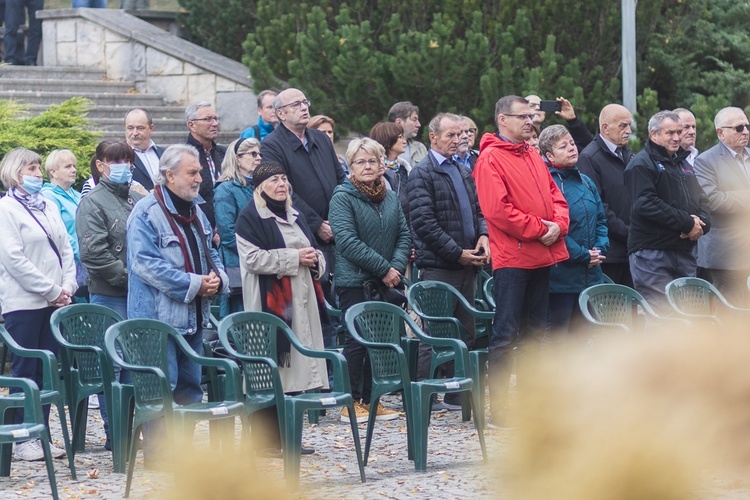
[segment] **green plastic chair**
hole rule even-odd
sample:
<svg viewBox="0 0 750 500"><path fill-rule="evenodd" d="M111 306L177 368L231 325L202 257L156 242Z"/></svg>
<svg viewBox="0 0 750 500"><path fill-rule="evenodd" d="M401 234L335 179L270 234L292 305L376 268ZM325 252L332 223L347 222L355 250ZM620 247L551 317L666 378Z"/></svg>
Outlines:
<svg viewBox="0 0 750 500"><path fill-rule="evenodd" d="M595 326L597 333L631 333L635 331L641 331L652 326L669 326L682 327L689 326L689 323L678 318L668 318L657 315L643 297L635 290L626 286L617 284L598 284L585 289L579 296L579 306L583 316L590 324Z"/></svg>
<svg viewBox="0 0 750 500"><path fill-rule="evenodd" d="M284 395L277 365L271 354L276 352L276 334L273 326L263 318L259 318L253 313L240 312L232 314L223 319L219 326L219 339L226 352L239 363L244 378L246 415L244 430L246 434L250 424L250 417L253 412L276 405L280 436L284 442Z"/></svg>
<svg viewBox="0 0 750 500"><path fill-rule="evenodd" d="M110 326L105 333L105 350L114 363L131 372L135 396L135 412L129 452L130 452L125 497L129 496L136 455L136 440L144 423L163 417L166 423L167 440L174 444L177 437L186 438L191 436L194 422L202 420L227 420L223 440L224 447L232 444L233 418L244 416L245 410L239 386L239 370L235 362L227 359L212 358L198 355L174 328L158 320L146 319L134 319L123 321ZM182 405L174 403L168 375L167 352L169 339L173 341L178 349L192 361L203 366L221 367L225 370L224 387L225 400L218 402L204 402ZM121 349L122 357L115 349L117 343Z"/></svg>
<svg viewBox="0 0 750 500"><path fill-rule="evenodd" d="M722 326L723 322L730 317L734 319L750 319L750 309L738 308L729 303L719 290L713 285L707 281L699 278L686 277L676 279L666 285L665 290L667 299L672 308L681 316L694 322L702 319L707 320L717 326Z"/></svg>
<svg viewBox="0 0 750 500"><path fill-rule="evenodd" d="M50 320L52 333L62 348L59 353L66 392L66 398L71 420L73 448L74 453L84 451L88 409L88 396L104 392L107 414L109 419L114 471L118 473L124 473L127 456L127 433L132 417L130 406L133 396L132 385L119 383L115 380L112 363L104 351L104 335L108 327L123 320L118 313L107 307L97 304L71 304L53 312Z"/></svg>
<svg viewBox="0 0 750 500"><path fill-rule="evenodd" d="M485 311L490 310L490 307L483 292L485 284L488 280L492 279L492 276L484 270L480 270L477 274L476 281L475 306L477 309Z"/></svg>
<svg viewBox="0 0 750 500"><path fill-rule="evenodd" d="M346 406L348 410L360 474L361 482L366 482L356 418L345 359L340 353L328 350L322 351L310 349L301 344L289 326L276 316L262 312L240 312L230 315L221 322L220 339L228 339L230 330L239 337L240 343L235 342L233 350L239 354L246 353L237 358L246 364L245 358L255 359L263 357L268 359L262 362L253 360L252 371L244 376L253 383L246 387L247 398L254 398L253 387L262 388L261 396L265 391L265 398L278 398L281 386L276 359L276 340L279 335L285 335L294 349L307 357L328 359L332 364L334 384L330 392L307 392L293 396L282 394L283 408L277 405L279 420L284 423L281 430L284 465L284 474L290 488L298 487L301 456L303 417L306 412Z"/></svg>
<svg viewBox="0 0 750 500"><path fill-rule="evenodd" d="M55 405L59 414L65 449L73 480L77 480L75 469L73 449L70 439L64 405L64 393L59 373L57 357L50 351L38 349L29 349L21 347L11 336L4 326L0 326L0 337L2 341L14 355L29 358L37 358L42 367L43 375L43 382L39 392L41 405Z"/></svg>
<svg viewBox="0 0 750 500"><path fill-rule="evenodd" d="M424 333L403 309L384 302L365 302L352 306L346 313L347 328L354 339L366 347L370 356L373 373L372 406L377 405L380 395L403 388L403 398L407 419L407 427L409 458L414 459L416 471L426 471L429 420L431 415L431 396L439 392L467 392L470 403L476 410L482 405L477 384L469 374L469 353L463 341L452 338L434 338ZM421 341L443 350L452 349L455 366L455 376L449 379L431 379L415 382L409 381L406 357L400 345L400 335L405 326L409 327ZM483 411L474 411L474 422L480 442L483 459L487 460L484 432ZM367 458L376 417L371 413L368 422L365 454Z"/></svg>
<svg viewBox="0 0 750 500"><path fill-rule="evenodd" d="M44 453L44 457L53 498L57 500L59 498L56 484L55 473L49 442L50 438L49 432L45 424L41 405L40 392L36 383L29 379L0 376L0 387L12 388L20 388L24 392L0 397L0 422L4 422L11 416L5 412L12 408L23 408L24 412L23 422L19 424L10 424L0 423L0 475L6 477L10 475L10 466L13 443L17 443L33 439L40 439Z"/></svg>
<svg viewBox="0 0 750 500"><path fill-rule="evenodd" d="M434 338L446 338L463 340L461 323L453 316L454 304L457 303L471 314L476 320L484 323L484 328L475 330L477 339L490 334L494 312L488 311L481 311L470 305L457 289L447 283L436 281L422 281L415 284L408 289L407 294L409 305L421 320L425 333ZM480 410L480 419L484 420L484 400L485 376L487 372L488 348L469 350L469 366L470 374L475 381L482 404L474 407ZM454 360L455 351L451 346L433 345L430 373L433 378L437 369L440 365ZM463 412L462 416L464 421L469 421L471 417L469 401L464 395L462 403Z"/></svg>
<svg viewBox="0 0 750 500"><path fill-rule="evenodd" d="M485 281L483 287L483 294L486 302L489 308L489 310L494 311L496 308L496 303L494 295L494 277L491 277Z"/></svg>

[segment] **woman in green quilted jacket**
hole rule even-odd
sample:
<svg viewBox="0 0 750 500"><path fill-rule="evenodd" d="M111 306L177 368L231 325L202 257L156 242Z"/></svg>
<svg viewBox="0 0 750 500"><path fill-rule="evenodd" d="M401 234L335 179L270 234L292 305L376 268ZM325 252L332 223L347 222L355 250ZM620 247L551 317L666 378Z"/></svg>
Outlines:
<svg viewBox="0 0 750 500"><path fill-rule="evenodd" d="M330 203L329 219L336 243L336 260L334 274L334 287L339 307L343 313L353 305L365 301L365 284L369 282L391 288L399 285L407 264L411 246L410 234L402 208L396 193L387 189L383 180L385 151L381 145L369 138L351 140L346 153L346 159L350 168L350 174L347 180L336 188ZM342 352L347 360L357 420L364 423L368 419L372 376L366 349L348 336ZM399 413L385 408L379 403L376 418L382 420L396 419ZM349 422L348 410L344 409L342 421Z"/></svg>

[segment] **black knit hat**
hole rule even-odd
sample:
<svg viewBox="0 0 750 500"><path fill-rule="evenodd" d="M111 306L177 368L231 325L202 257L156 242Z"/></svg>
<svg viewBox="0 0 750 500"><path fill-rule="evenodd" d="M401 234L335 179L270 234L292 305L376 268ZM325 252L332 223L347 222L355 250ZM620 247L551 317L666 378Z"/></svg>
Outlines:
<svg viewBox="0 0 750 500"><path fill-rule="evenodd" d="M277 162L269 161L260 164L252 173L254 186L259 186L267 179L275 175L286 175L286 171L284 167Z"/></svg>

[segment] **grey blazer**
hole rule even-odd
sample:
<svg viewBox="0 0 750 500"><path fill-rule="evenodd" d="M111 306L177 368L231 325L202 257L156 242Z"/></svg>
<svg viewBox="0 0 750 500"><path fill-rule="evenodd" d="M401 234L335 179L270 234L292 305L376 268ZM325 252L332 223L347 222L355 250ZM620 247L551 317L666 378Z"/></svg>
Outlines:
<svg viewBox="0 0 750 500"><path fill-rule="evenodd" d="M750 160L747 173L724 144L720 143L698 156L695 161L694 170L700 185L708 197L712 223L711 231L697 241L698 265L705 268L729 270L750 269L750 254L748 250L750 242L750 236L747 225L750 214Z"/></svg>

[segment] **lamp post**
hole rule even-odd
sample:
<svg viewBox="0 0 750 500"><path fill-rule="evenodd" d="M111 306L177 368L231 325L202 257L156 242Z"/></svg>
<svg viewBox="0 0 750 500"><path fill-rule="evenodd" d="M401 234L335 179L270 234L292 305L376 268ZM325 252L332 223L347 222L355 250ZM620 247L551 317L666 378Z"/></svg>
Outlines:
<svg viewBox="0 0 750 500"><path fill-rule="evenodd" d="M622 73L623 95L623 105L633 114L637 112L636 67L636 24L635 26L637 0L621 0L622 8Z"/></svg>

